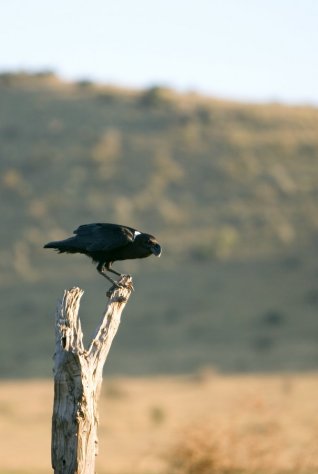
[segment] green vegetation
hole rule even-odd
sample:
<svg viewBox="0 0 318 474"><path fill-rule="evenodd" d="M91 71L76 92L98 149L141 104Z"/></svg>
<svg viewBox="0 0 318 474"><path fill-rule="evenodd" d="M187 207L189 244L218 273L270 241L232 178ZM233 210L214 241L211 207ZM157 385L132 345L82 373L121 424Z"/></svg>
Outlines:
<svg viewBox="0 0 318 474"><path fill-rule="evenodd" d="M276 104L250 105L220 101L191 93L182 95L166 88L152 87L145 91L134 91L96 85L85 80L74 83L61 82L50 70L35 75L3 73L0 77L1 201L0 293L2 309L0 325L0 376L49 376L52 363L54 306L64 287L79 285L86 289L81 311L87 335L95 328L104 304L105 284L84 256L58 256L41 248L46 241L67 237L79 224L100 221L127 224L155 234L165 250L161 259L118 264L117 268L133 274L136 289L111 354L110 371L135 374L189 371L205 365L228 371L310 369L317 368L318 348L316 339L318 300L316 255L318 180L318 109L310 107L289 107Z"/></svg>

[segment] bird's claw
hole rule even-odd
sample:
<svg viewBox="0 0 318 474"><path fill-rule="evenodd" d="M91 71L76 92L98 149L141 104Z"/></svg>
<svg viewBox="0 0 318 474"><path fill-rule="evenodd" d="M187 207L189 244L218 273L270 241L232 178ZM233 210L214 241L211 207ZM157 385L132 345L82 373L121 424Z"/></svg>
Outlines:
<svg viewBox="0 0 318 474"><path fill-rule="evenodd" d="M129 281L123 284L120 283L121 287L123 287L129 289L130 291L134 291L134 288L132 283L131 276L128 274L126 274L121 276L123 277L121 278L125 277L129 278Z"/></svg>
<svg viewBox="0 0 318 474"><path fill-rule="evenodd" d="M107 290L106 295L107 297L111 297L112 293L118 289L122 288L126 288L130 290L130 291L134 291L134 288L131 280L126 283L121 283L121 280L119 281L114 281L113 279L112 283L113 283L111 287ZM122 279L124 277L130 277L130 275L122 275L121 278Z"/></svg>
<svg viewBox="0 0 318 474"><path fill-rule="evenodd" d="M133 288L132 280L130 275L121 275L121 279L117 282L122 288L126 288L131 291L134 291L134 286ZM128 281L123 283L121 283L122 278L123 279L128 279Z"/></svg>
<svg viewBox="0 0 318 474"><path fill-rule="evenodd" d="M123 286L119 284L120 283L114 281L111 287L107 290L106 295L106 296L110 298L115 290L120 289L118 288L123 288Z"/></svg>

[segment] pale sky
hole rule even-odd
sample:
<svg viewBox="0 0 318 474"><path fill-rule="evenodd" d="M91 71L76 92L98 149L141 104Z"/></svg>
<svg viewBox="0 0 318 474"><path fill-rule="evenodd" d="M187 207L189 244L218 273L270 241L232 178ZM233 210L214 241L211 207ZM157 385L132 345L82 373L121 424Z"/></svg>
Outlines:
<svg viewBox="0 0 318 474"><path fill-rule="evenodd" d="M51 69L66 79L89 79L101 82L137 87L147 87L153 85L166 85L182 90L194 90L218 97L248 101L274 101L318 104L318 0L156 0L85 0L8 0L2 2L0 18L0 71L21 69L32 70Z"/></svg>

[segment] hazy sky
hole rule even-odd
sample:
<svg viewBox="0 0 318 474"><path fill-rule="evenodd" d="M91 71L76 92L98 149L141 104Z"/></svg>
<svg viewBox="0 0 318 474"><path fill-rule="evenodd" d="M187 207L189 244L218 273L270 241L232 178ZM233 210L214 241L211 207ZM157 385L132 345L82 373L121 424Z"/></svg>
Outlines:
<svg viewBox="0 0 318 474"><path fill-rule="evenodd" d="M159 0L155 2L150 0L8 0L2 2L0 20L0 69L52 69L67 79L89 79L131 86L144 86L163 84L184 90L193 89L221 97L258 101L276 100L297 103L305 102L318 104L318 0Z"/></svg>

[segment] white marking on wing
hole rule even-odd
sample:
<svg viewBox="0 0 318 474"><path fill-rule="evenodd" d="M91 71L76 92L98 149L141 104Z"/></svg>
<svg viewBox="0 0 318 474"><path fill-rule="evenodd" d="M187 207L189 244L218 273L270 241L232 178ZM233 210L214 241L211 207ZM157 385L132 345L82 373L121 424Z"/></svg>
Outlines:
<svg viewBox="0 0 318 474"><path fill-rule="evenodd" d="M137 236L141 234L142 233L136 230L134 233L133 239L134 237L134 240Z"/></svg>

